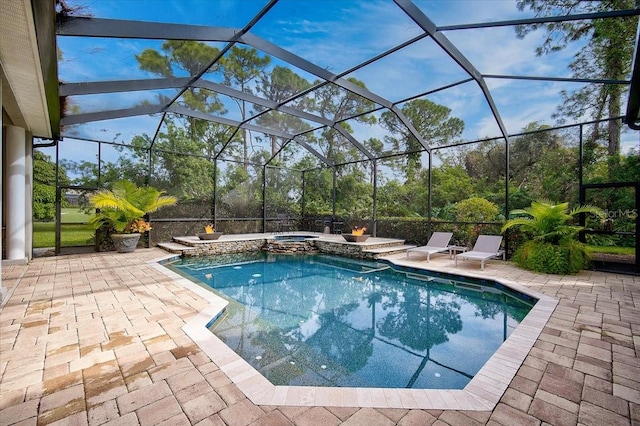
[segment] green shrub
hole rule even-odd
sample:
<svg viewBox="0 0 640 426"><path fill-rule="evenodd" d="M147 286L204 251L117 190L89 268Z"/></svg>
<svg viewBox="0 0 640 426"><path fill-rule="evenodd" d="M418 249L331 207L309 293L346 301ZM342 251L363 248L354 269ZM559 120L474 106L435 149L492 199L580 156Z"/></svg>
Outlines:
<svg viewBox="0 0 640 426"><path fill-rule="evenodd" d="M526 242L515 251L514 260L520 267L533 271L554 274L574 274L587 267L589 262L586 246L576 240L578 233L586 228L573 224L573 218L580 214L587 213L602 217L602 210L592 206L579 206L570 210L568 203L554 204L548 201L535 201L529 208L513 210L510 214L518 216L507 221L503 227L502 233L514 227L532 240Z"/></svg>
<svg viewBox="0 0 640 426"><path fill-rule="evenodd" d="M553 274L574 274L583 269L588 267L589 259L588 253L584 245L576 241L567 243L561 246L541 241L531 240L526 242L516 250L513 259L519 267L532 271Z"/></svg>
<svg viewBox="0 0 640 426"><path fill-rule="evenodd" d="M498 207L486 199L478 197L473 197L460 201L453 206L454 220L461 223L456 224L453 229L454 235L453 240L460 245L473 246L479 234L486 233L481 223L486 222L491 222L497 219L498 215Z"/></svg>
<svg viewBox="0 0 640 426"><path fill-rule="evenodd" d="M473 197L461 201L455 204L454 207L455 220L463 222L488 222L494 220L498 214L498 207L486 199L478 197Z"/></svg>

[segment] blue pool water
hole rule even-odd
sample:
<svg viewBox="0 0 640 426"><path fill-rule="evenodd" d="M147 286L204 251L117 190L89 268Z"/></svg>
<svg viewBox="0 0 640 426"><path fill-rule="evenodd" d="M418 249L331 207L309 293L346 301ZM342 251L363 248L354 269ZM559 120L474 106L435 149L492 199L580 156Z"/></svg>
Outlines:
<svg viewBox="0 0 640 426"><path fill-rule="evenodd" d="M374 387L442 389L462 389L528 313L536 300L489 281L464 279L450 275L424 275L424 271L390 268L388 264L362 261L326 255L279 255L259 253L242 255L225 255L208 258L183 258L166 266L210 288L230 302L224 314L210 327L214 333L275 385Z"/></svg>

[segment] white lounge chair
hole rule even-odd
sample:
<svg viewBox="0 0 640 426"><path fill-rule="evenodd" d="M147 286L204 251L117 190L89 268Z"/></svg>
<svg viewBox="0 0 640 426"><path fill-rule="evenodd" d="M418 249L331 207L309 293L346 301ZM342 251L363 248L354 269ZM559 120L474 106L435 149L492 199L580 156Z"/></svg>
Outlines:
<svg viewBox="0 0 640 426"><path fill-rule="evenodd" d="M443 252L449 250L449 241L451 240L453 233L451 232L434 232L427 243L427 245L413 248L407 250L406 254L408 259L410 253L414 252L427 254L427 262L429 262L431 253L432 254Z"/></svg>
<svg viewBox="0 0 640 426"><path fill-rule="evenodd" d="M455 256L455 265L457 266L458 257L464 260L468 259L479 260L481 261L481 270L484 270L484 265L485 261L493 258L502 257L504 260L504 251L499 249L503 238L502 236L488 235L480 235L471 251L460 253Z"/></svg>

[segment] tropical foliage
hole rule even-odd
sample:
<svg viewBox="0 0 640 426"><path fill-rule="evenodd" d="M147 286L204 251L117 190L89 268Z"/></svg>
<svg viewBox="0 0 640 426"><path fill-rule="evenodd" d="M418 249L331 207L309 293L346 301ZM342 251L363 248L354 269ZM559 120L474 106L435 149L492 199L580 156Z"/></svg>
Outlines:
<svg viewBox="0 0 640 426"><path fill-rule="evenodd" d="M569 209L569 203L554 204L548 201L534 201L529 208L512 210L511 214L518 217L508 220L502 228L502 232L512 228L516 228L527 235L530 240L524 243L515 253L514 260L523 268L541 272L557 274L575 273L587 266L588 262L588 256L585 246L576 240L578 233L586 228L574 224L573 219L580 214L590 214L600 217L604 214L601 209L591 206L579 206Z"/></svg>
<svg viewBox="0 0 640 426"><path fill-rule="evenodd" d="M101 190L90 196L90 202L92 206L100 210L90 219L89 224L96 229L106 226L112 227L116 233L130 233L145 232L151 229L148 223L143 220L144 216L157 210L162 207L175 204L178 200L172 196L167 196L153 187L139 187L127 180L115 182L111 190Z"/></svg>
<svg viewBox="0 0 640 426"><path fill-rule="evenodd" d="M518 248L513 258L517 265L528 270L552 274L574 274L587 267L589 262L589 258L588 253L580 242L573 241L561 246L542 242L534 240L526 241L526 242Z"/></svg>
<svg viewBox="0 0 640 426"><path fill-rule="evenodd" d="M34 150L33 155L33 174L34 178L33 185L33 215L35 220L48 221L53 220L55 215L56 185L56 174L58 174L59 185L67 185L69 182L64 168L57 169L55 162L49 156L38 150ZM62 207L66 207L68 203L63 198L62 203Z"/></svg>

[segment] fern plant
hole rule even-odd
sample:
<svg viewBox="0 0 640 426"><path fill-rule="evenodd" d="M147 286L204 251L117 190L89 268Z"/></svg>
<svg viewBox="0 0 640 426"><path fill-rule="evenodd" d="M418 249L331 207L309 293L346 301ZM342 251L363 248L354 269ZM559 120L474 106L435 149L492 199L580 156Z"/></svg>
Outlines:
<svg viewBox="0 0 640 426"><path fill-rule="evenodd" d="M604 212L597 207L586 205L569 209L569 203L554 204L548 201L534 201L529 208L512 210L511 215L524 215L508 220L502 228L502 233L511 228L517 228L531 239L516 250L513 258L519 266L533 271L557 274L575 273L588 266L588 254L585 246L576 240L576 236L586 228L571 223L578 214L592 214L600 217L604 217Z"/></svg>

